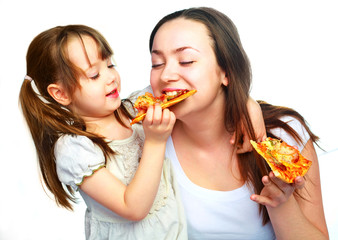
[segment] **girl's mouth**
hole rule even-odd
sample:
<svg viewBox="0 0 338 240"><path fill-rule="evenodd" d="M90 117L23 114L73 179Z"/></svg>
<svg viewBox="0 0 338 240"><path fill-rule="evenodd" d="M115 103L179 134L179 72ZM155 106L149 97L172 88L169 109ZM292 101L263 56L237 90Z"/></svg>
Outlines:
<svg viewBox="0 0 338 240"><path fill-rule="evenodd" d="M114 89L109 93L105 96L111 98L115 98L119 97L119 93L116 87L115 89Z"/></svg>

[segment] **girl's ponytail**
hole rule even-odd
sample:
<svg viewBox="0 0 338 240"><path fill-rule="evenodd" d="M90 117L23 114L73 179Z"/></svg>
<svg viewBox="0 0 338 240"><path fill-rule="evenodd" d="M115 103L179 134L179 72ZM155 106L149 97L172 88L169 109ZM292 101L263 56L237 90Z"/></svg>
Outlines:
<svg viewBox="0 0 338 240"><path fill-rule="evenodd" d="M53 110L52 103L49 103L33 88L34 80L25 79L21 87L19 98L22 111L27 123L33 139L36 148L36 152L39 160L39 166L43 180L48 190L54 194L57 204L62 206L68 209L72 209L72 206L70 202L75 202L72 189L68 188L68 193L64 188L60 181L58 179L54 155L54 144L58 138L58 133L57 128L61 128L57 123L54 119L53 113L57 113L59 115L57 110Z"/></svg>

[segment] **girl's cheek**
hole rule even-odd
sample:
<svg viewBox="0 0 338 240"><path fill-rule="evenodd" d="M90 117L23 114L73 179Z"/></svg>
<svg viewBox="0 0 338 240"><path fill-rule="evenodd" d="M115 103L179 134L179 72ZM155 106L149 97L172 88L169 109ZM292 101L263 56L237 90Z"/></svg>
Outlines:
<svg viewBox="0 0 338 240"><path fill-rule="evenodd" d="M120 94L121 90L121 81L119 80L115 82L116 86L117 89Z"/></svg>

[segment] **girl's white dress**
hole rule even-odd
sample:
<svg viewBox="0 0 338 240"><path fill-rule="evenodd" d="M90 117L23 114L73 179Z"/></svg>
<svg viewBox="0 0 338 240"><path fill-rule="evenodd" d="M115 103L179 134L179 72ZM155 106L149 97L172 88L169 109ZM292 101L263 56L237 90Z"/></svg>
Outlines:
<svg viewBox="0 0 338 240"><path fill-rule="evenodd" d="M162 175L157 195L150 211L147 217L140 221L131 221L123 218L96 202L79 188L85 176L89 176L93 174L95 170L105 167L117 177L124 184L128 185L132 179L138 166L142 152L144 140L144 133L141 125L134 124L132 137L122 140L115 140L108 144L116 153L106 164L101 149L97 146L89 139L83 136L62 135L56 143L55 150L57 173L60 181L65 184L71 186L74 190L79 191L87 206L85 221L85 229L86 239L136 239L140 240L145 239L166 239L170 240L177 239L187 239L186 221L178 192L178 187L173 177L173 173L170 160L166 158L164 161Z"/></svg>

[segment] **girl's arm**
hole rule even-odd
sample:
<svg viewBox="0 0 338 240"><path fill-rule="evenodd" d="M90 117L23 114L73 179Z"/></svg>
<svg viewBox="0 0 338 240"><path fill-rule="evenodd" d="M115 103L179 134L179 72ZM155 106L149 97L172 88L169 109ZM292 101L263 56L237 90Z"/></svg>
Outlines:
<svg viewBox="0 0 338 240"><path fill-rule="evenodd" d="M329 239L329 237L324 214L321 190L320 181L318 160L312 141L309 140L301 153L305 158L312 160L313 163L305 177L307 179L305 188L301 188L304 184L304 178L297 176L295 184L287 184L276 178L271 172L268 178L267 176L263 177L263 182L265 186L260 195L254 195L250 198L258 203L266 205L277 239L313 239L317 240L322 239ZM300 188L300 193L303 198L300 197L294 193L294 188Z"/></svg>
<svg viewBox="0 0 338 240"><path fill-rule="evenodd" d="M122 217L130 220L137 221L146 217L150 210L157 193L162 171L166 142L171 133L175 120L174 114L167 109L162 111L161 106L149 107L146 117L143 122L145 134L145 141L142 155L139 166L130 184L126 186L105 168L98 170L91 177L86 177L80 187L88 195L101 204Z"/></svg>

